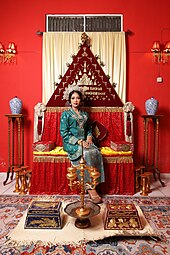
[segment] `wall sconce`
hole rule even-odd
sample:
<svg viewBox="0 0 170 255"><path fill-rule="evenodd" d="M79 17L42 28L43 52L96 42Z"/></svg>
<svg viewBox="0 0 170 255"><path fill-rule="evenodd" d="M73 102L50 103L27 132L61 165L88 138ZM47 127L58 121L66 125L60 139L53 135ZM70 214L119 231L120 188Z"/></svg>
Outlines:
<svg viewBox="0 0 170 255"><path fill-rule="evenodd" d="M9 43L7 48L5 51L5 49L1 42L0 43L0 63L16 63L16 52L17 54L15 44L12 42Z"/></svg>
<svg viewBox="0 0 170 255"><path fill-rule="evenodd" d="M169 62L170 52L170 41L169 41L164 45L166 46L162 45L161 45L159 41L155 41L152 46L151 50L153 53L153 58L154 62L159 63L165 63Z"/></svg>
<svg viewBox="0 0 170 255"><path fill-rule="evenodd" d="M0 41L0 63L4 62L4 57L5 51L4 47Z"/></svg>

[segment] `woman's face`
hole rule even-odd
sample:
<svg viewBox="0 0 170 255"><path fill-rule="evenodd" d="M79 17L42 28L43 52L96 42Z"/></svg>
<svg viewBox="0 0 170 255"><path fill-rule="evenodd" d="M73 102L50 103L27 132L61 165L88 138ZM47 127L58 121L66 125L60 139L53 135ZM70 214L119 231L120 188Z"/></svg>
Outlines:
<svg viewBox="0 0 170 255"><path fill-rule="evenodd" d="M74 92L71 97L71 106L74 108L78 108L80 106L81 100L81 99L78 93Z"/></svg>

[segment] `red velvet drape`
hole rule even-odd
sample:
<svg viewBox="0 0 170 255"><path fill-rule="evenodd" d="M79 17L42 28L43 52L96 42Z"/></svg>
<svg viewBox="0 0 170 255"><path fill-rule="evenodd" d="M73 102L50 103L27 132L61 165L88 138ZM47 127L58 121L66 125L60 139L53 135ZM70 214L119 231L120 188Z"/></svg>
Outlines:
<svg viewBox="0 0 170 255"><path fill-rule="evenodd" d="M46 194L50 195L57 194L64 194L62 195L69 194L76 194L76 192L71 192L68 185L68 181L66 177L67 169L67 167L71 164L66 161L64 162L57 163L51 162L33 162L33 169L32 173L31 182L30 194Z"/></svg>
<svg viewBox="0 0 170 255"><path fill-rule="evenodd" d="M76 194L76 192L71 192L68 185L68 181L66 177L67 172L67 168L70 164L67 159L65 162L58 163L54 162L34 162L33 167L31 185L30 194L34 194L38 195L39 194L62 194L60 195ZM113 194L130 195L134 195L134 174L133 163L110 163L104 162L105 174L106 179L104 183L99 184L99 192L102 194Z"/></svg>
<svg viewBox="0 0 170 255"><path fill-rule="evenodd" d="M99 186L99 191L102 195L103 194L132 195L134 194L134 168L133 163L104 163L104 168L106 169L105 174L105 183L100 183Z"/></svg>
<svg viewBox="0 0 170 255"><path fill-rule="evenodd" d="M42 137L42 141L55 141L57 146L62 146L62 139L60 135L60 124L61 112L57 112L57 115L56 112L46 112L45 114L44 127Z"/></svg>
<svg viewBox="0 0 170 255"><path fill-rule="evenodd" d="M110 146L110 142L113 141L123 141L125 140L124 133L124 117L123 112L89 112L90 117L92 122L93 121L98 121L105 126L108 131L107 135L101 143L100 142L101 146ZM44 141L55 141L57 146L62 146L62 140L60 134L60 122L61 112L50 112L46 112L45 115L44 129L42 137L43 142Z"/></svg>
<svg viewBox="0 0 170 255"><path fill-rule="evenodd" d="M101 146L109 146L110 148L110 142L113 141L121 141L125 140L124 133L124 117L122 112L90 112L89 114L92 121L98 121L102 124L104 125L108 132L107 136L100 143Z"/></svg>

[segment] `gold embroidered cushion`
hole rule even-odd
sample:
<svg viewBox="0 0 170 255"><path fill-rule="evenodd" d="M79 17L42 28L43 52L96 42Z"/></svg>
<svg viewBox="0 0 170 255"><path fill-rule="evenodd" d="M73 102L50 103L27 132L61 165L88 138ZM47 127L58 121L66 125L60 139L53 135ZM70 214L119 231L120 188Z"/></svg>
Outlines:
<svg viewBox="0 0 170 255"><path fill-rule="evenodd" d="M130 143L125 141L121 141L115 142L111 141L110 146L113 150L118 151L134 151L134 148L133 143Z"/></svg>
<svg viewBox="0 0 170 255"><path fill-rule="evenodd" d="M50 151L54 149L56 146L55 142L51 141L39 141L34 143L33 144L33 151L44 152Z"/></svg>

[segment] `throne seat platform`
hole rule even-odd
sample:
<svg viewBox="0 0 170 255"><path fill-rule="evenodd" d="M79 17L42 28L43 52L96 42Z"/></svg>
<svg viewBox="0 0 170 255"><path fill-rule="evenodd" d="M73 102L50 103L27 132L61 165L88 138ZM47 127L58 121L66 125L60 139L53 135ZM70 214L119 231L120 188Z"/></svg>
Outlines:
<svg viewBox="0 0 170 255"><path fill-rule="evenodd" d="M35 151L33 154L33 172L32 181L34 181L31 186L30 194L62 194L60 195L76 194L77 192L73 192L69 189L68 185L68 181L66 177L67 172L67 168L70 166L70 162L66 154L61 147L57 147L48 153L38 152ZM126 152L122 151L117 152L112 150L108 147L101 147L101 153L103 158L105 173L105 183L100 183L98 187L100 194L110 194L134 195L134 180L133 157L133 152L131 151Z"/></svg>
<svg viewBox="0 0 170 255"><path fill-rule="evenodd" d="M100 194L110 194L134 195L134 175L133 152L132 150L116 151L111 148L111 141L124 141L124 113L122 107L86 107L85 109L89 114L91 120L102 124L107 130L107 136L100 140L100 145L99 149L101 152L103 158L105 173L105 183L100 183L98 186L98 190ZM30 194L46 194L50 195L57 194L66 195L77 194L77 191L71 191L68 185L68 181L66 177L67 172L67 168L71 165L66 153L63 149L62 145L62 141L59 130L61 113L67 108L63 107L47 107L45 115L44 131L42 137L42 141L38 143L41 144L48 145L48 141L53 144L51 141L55 141L56 146L54 149L46 151L35 150L35 146L33 153L33 167ZM100 127L95 126L94 128L100 133Z"/></svg>

